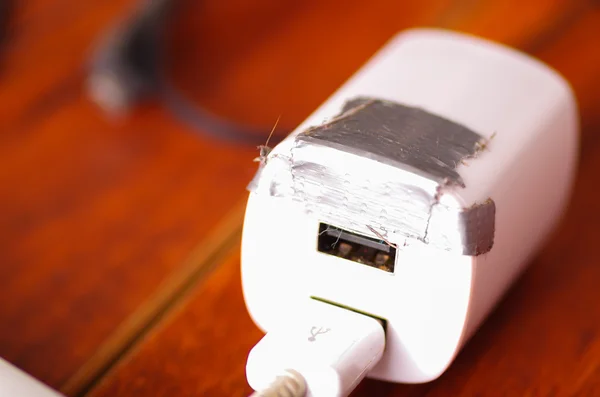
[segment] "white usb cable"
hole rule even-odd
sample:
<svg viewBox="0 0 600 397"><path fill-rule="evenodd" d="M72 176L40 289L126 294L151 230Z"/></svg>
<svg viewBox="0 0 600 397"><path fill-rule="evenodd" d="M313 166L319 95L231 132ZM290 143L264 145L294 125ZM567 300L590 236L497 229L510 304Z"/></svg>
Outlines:
<svg viewBox="0 0 600 397"><path fill-rule="evenodd" d="M252 396L275 397L337 397L347 396L379 361L385 349L385 333L381 322L374 318L326 303L311 300L289 320L279 322L263 337L251 351L248 358L246 370L248 382L253 389L258 391Z"/></svg>

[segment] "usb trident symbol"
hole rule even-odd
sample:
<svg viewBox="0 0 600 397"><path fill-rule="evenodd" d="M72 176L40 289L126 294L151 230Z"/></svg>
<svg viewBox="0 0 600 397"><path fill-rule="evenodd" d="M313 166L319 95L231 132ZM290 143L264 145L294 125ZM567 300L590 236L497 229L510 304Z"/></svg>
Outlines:
<svg viewBox="0 0 600 397"><path fill-rule="evenodd" d="M313 342L316 341L316 336L322 334L324 334L330 331L330 329L328 328L319 327L313 326L310 331L311 335L308 339L309 342Z"/></svg>

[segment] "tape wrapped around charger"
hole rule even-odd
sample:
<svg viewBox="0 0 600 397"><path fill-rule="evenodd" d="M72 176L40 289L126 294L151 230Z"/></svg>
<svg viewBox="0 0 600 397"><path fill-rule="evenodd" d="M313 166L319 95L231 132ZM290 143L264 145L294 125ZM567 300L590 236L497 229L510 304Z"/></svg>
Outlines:
<svg viewBox="0 0 600 397"><path fill-rule="evenodd" d="M373 235L374 229L389 242L416 239L444 250L475 256L488 252L493 247L495 226L495 202L490 198L465 208L444 204L441 199L445 189L464 188L465 184L457 170L459 165L480 155L488 143L484 137L462 125L424 110L381 99L359 97L347 102L339 115L321 125L312 127L296 135L289 153L272 155L262 164L249 189L276 197L291 199L302 204L307 212L326 222L342 226L366 235ZM272 168L270 172L264 172L266 168Z"/></svg>

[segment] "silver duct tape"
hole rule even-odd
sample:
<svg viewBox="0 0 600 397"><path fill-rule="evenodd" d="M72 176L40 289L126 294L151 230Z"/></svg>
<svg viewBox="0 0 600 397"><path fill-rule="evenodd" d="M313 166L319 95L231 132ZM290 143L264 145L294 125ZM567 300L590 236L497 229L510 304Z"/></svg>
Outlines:
<svg viewBox="0 0 600 397"><path fill-rule="evenodd" d="M482 136L461 125L421 109L373 98L358 98L346 103L341 114L325 124L311 128L297 135L290 152L271 155L267 163L262 164L248 189L275 197L292 199L323 221L367 235L373 235L374 230L391 242L399 243L408 239L416 239L440 249L475 256L489 251L493 245L495 226L495 205L492 199L466 208L451 208L441 204L439 199L446 187L464 187L464 182L456 170L457 166L466 159L477 156L487 142Z"/></svg>
<svg viewBox="0 0 600 397"><path fill-rule="evenodd" d="M293 177L293 199L298 200L311 212L320 216L322 220L335 225L339 225L363 234L372 235L370 227L380 230L383 235L399 234L407 238L420 238L426 233L432 199L432 194L424 189L397 181L387 181L381 182L352 178L341 170L306 161L297 161L290 166ZM277 191L276 195L284 195L283 192ZM299 146L292 150L300 150Z"/></svg>
<svg viewBox="0 0 600 397"><path fill-rule="evenodd" d="M421 109L383 100L368 98L358 98L347 102L341 114L327 123L311 128L297 136L296 140L329 146L370 158L385 163L402 168L408 168L420 175L447 185L458 185L464 187L464 183L456 169L461 162L476 155L485 142L485 138L465 127L454 122Z"/></svg>
<svg viewBox="0 0 600 397"><path fill-rule="evenodd" d="M494 240L496 207L495 203L491 198L482 203L476 204L461 212L460 217L461 228L460 229L463 248L463 254L475 256L488 252L492 249Z"/></svg>

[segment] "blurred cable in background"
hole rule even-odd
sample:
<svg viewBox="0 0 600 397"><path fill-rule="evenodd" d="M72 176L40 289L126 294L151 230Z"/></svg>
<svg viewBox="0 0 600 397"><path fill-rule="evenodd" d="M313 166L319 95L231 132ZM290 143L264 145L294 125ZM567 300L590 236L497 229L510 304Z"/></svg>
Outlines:
<svg viewBox="0 0 600 397"><path fill-rule="evenodd" d="M0 52L1 52L6 40L8 34L8 30L11 12L14 4L12 0L0 0Z"/></svg>
<svg viewBox="0 0 600 397"><path fill-rule="evenodd" d="M108 115L121 115L126 113L142 101L154 98L159 100L179 119L190 126L199 133L232 143L258 145L264 143L268 131L260 130L226 119L192 103L175 85L170 83L166 71L167 46L166 33L169 20L173 17L175 7L182 7L186 3L179 0L146 0L140 4L134 13L122 23L118 23L101 37L92 58L88 76L87 87L91 97Z"/></svg>

